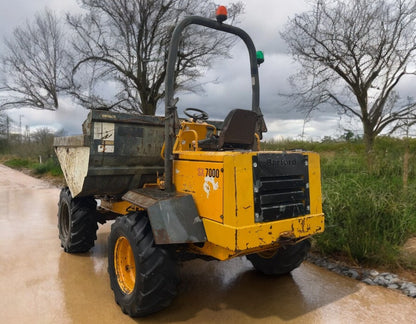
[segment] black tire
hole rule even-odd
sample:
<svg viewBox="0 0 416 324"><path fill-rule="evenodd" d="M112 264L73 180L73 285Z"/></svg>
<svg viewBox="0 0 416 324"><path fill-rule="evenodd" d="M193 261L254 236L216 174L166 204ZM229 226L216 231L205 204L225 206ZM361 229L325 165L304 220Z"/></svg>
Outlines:
<svg viewBox="0 0 416 324"><path fill-rule="evenodd" d="M266 252L247 255L247 259L251 262L256 270L268 275L282 275L287 274L299 266L304 261L311 246L310 240L305 240L293 245L285 245L274 251L264 251Z"/></svg>
<svg viewBox="0 0 416 324"><path fill-rule="evenodd" d="M163 247L155 245L152 231L146 212L135 212L125 216L118 217L112 225L108 241L108 270L110 278L111 287L114 292L116 302L120 305L123 312L133 317L145 316L163 309L170 305L177 293L177 286L179 282L179 266L173 251Z"/></svg>
<svg viewBox="0 0 416 324"><path fill-rule="evenodd" d="M94 246L94 242L96 239L96 232L98 228L97 221L96 202L93 197L72 198L71 194L68 188L62 188L60 195L58 213L58 221L59 237L61 241L61 245L66 253L81 253L89 251Z"/></svg>

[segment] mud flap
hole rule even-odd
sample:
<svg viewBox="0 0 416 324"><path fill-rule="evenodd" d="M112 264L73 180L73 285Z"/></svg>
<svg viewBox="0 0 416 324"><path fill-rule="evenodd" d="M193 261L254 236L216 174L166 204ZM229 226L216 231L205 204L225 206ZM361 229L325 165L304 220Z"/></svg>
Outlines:
<svg viewBox="0 0 416 324"><path fill-rule="evenodd" d="M191 243L206 242L206 233L201 219L198 213L193 199L191 195L179 193L169 194L163 191L156 189L138 189L127 192L122 199L147 210L148 215L156 244L168 244Z"/></svg>

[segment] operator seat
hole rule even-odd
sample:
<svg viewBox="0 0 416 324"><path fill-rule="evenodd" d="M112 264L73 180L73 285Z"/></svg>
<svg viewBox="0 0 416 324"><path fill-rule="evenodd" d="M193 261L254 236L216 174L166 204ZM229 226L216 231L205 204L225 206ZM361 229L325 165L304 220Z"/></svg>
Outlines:
<svg viewBox="0 0 416 324"><path fill-rule="evenodd" d="M219 136L212 135L211 137L198 142L198 146L205 150L220 150L243 149L250 149L253 147L255 138L255 130L258 116L254 111L239 109L234 109L229 112L225 119Z"/></svg>

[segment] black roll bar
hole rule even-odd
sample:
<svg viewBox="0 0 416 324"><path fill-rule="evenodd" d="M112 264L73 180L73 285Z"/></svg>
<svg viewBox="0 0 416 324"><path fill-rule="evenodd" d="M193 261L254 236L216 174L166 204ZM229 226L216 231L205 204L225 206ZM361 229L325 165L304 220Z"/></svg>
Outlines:
<svg viewBox="0 0 416 324"><path fill-rule="evenodd" d="M174 29L170 43L166 70L165 85L165 148L164 155L165 159L164 163L165 175L165 190L172 193L175 189L172 182L173 146L176 135L176 127L177 115L176 100L173 98L174 94L175 72L175 65L180 42L183 30L188 26L192 24L200 25L239 36L243 40L247 47L249 54L251 75L252 87L252 109L259 117L257 124L256 131L262 139L262 132L267 131L259 105L259 101L260 93L259 86L258 67L257 63L256 50L253 42L249 35L242 29L207 18L198 16L187 16Z"/></svg>

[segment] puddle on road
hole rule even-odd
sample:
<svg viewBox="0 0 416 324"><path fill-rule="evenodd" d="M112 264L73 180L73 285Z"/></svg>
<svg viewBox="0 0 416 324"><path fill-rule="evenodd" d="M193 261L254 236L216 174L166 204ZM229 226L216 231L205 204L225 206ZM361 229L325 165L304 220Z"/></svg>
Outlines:
<svg viewBox="0 0 416 324"><path fill-rule="evenodd" d="M195 260L183 263L181 267L181 282L178 296L168 309L143 319L132 319L124 315L114 300L107 272L107 238L111 224L100 226L95 247L89 253L74 255L64 253L60 247L57 225L57 205L60 189L45 188L38 184L36 179L31 180L27 187L19 187L26 181L25 174L22 181L15 173L11 176L0 167L0 293L3 297L0 301L0 312L5 323L179 323L187 322L196 323L341 323L364 322L368 323L407 322L416 317L416 301L398 293L381 287L372 287L309 264L304 264L290 275L279 277L266 276L255 272L246 258L238 258L224 262ZM11 190L2 184L11 177L20 185Z"/></svg>

